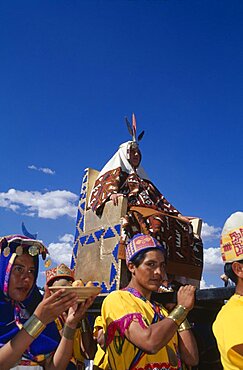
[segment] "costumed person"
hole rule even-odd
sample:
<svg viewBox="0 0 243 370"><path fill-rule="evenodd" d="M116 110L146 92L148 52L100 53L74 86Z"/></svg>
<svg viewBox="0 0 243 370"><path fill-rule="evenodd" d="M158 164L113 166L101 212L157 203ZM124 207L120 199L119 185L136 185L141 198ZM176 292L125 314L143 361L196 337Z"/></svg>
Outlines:
<svg viewBox="0 0 243 370"><path fill-rule="evenodd" d="M128 207L127 214L123 221L123 234L120 245L125 245L127 236L129 238L138 233L150 234L160 242L167 250L168 263L167 268L168 273L186 277L199 281L201 277L203 262L203 250L201 238L195 236L189 219L181 214L160 192L150 180L140 164L142 156L138 144L142 137L144 132L139 135L137 140L136 131L136 121L133 113L132 125L127 121L128 128L132 136L132 140L121 144L118 150L103 168L99 174L96 180L89 199L89 207L99 216L101 216L106 202L112 200L115 206L118 204L118 197L127 197Z"/></svg>
<svg viewBox="0 0 243 370"><path fill-rule="evenodd" d="M6 370L13 369L18 370L27 369L64 370L68 368L72 353L74 335L78 322L93 301L88 300L80 305L77 304L78 296L74 293L64 294L65 290L61 289L52 295L47 287L43 298L38 289L36 283L39 265L39 254L44 260L48 251L42 242L20 235L13 235L0 238L0 318L0 370ZM62 338L60 336L54 320L64 311L68 310Z"/></svg>
<svg viewBox="0 0 243 370"><path fill-rule="evenodd" d="M221 235L220 246L223 262L225 263L224 268L225 275L229 277L235 284L235 293L221 309L217 316L215 321L213 324L213 332L216 338L217 344L220 352L222 365L225 370L243 370L243 323L242 319L243 307L243 212L235 212L225 222Z"/></svg>
<svg viewBox="0 0 243 370"><path fill-rule="evenodd" d="M180 287L177 296L177 305L170 313L161 305L151 300L152 291L158 291L161 281L166 279L165 262L165 250L158 241L149 235L136 234L128 244L126 250L126 262L131 275L131 279L127 287L121 290L110 293L103 302L101 312L105 341L106 352L109 364L107 369L126 370L150 369L165 370L182 370L182 360L186 365L195 366L198 362L197 346L189 323L186 319L187 315L194 305L194 299L195 287L190 285Z"/></svg>
<svg viewBox="0 0 243 370"><path fill-rule="evenodd" d="M93 338L92 332L87 318L84 314L80 319L77 329L75 333L73 347L73 360L75 364L75 368L78 370L84 370L88 362L94 358L96 350L96 343ZM46 271L46 284L48 287L55 286L71 286L74 281L74 270L71 269L63 263L55 267ZM63 311L62 315L56 320L61 336L63 333L63 329L66 321L67 313Z"/></svg>
<svg viewBox="0 0 243 370"><path fill-rule="evenodd" d="M97 350L94 359L94 364L93 369L95 370L104 369L104 370L109 368L108 363L108 357L105 348L105 338L103 328L102 318L101 316L97 316L94 323L93 335L94 339L97 343Z"/></svg>

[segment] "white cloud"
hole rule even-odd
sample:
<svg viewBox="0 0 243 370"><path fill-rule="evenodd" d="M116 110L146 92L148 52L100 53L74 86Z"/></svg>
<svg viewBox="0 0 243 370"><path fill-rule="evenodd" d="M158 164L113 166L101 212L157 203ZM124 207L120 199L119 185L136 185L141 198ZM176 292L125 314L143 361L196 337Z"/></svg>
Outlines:
<svg viewBox="0 0 243 370"><path fill-rule="evenodd" d="M39 168L34 165L29 165L28 167L29 169L38 171L42 172L46 174L53 175L55 174L55 171L50 169L51 168L43 167L39 167Z"/></svg>
<svg viewBox="0 0 243 370"><path fill-rule="evenodd" d="M55 173L55 171L48 168L39 168L39 172L40 171L46 174L54 175Z"/></svg>
<svg viewBox="0 0 243 370"><path fill-rule="evenodd" d="M206 280L205 282L204 278L203 276L200 282L200 289L204 289L215 288L215 286L213 284L207 285Z"/></svg>
<svg viewBox="0 0 243 370"><path fill-rule="evenodd" d="M222 262L220 250L220 248L216 248L210 247L211 248L204 249L204 271L216 271L221 269L222 270L223 263Z"/></svg>
<svg viewBox="0 0 243 370"><path fill-rule="evenodd" d="M66 234L58 239L62 242L69 243L73 243L74 241L74 236L71 234Z"/></svg>
<svg viewBox="0 0 243 370"><path fill-rule="evenodd" d="M28 168L32 170L38 170L38 168L34 165L29 165Z"/></svg>
<svg viewBox="0 0 243 370"><path fill-rule="evenodd" d="M216 227L208 225L207 223L203 222L202 227L201 238L202 236L203 241L208 240L218 239L220 237L221 229L220 227Z"/></svg>
<svg viewBox="0 0 243 370"><path fill-rule="evenodd" d="M64 263L68 266L70 266L72 253L74 237L72 234L66 234L59 238L59 242L55 243L50 243L48 247L48 250L50 254L50 258L55 262L58 264L63 263Z"/></svg>
<svg viewBox="0 0 243 370"><path fill-rule="evenodd" d="M213 278L213 281L217 282L217 286L222 286L222 282L221 278L220 278L223 273L223 263L221 257L220 248L216 248L210 247L211 248L204 249L204 259L203 274L206 279L210 279L210 277ZM208 288L212 287L211 286L211 285L207 286L207 285L203 278L202 277L201 287Z"/></svg>
<svg viewBox="0 0 243 370"><path fill-rule="evenodd" d="M9 209L10 209L15 212L17 212L19 210L20 206L15 204L11 204L9 205Z"/></svg>
<svg viewBox="0 0 243 370"><path fill-rule="evenodd" d="M0 207L12 210L12 211L27 215L31 217L36 216L41 218L45 218L56 219L62 216L67 215L74 218L76 217L77 209L77 204L76 204L78 197L77 195L69 191L63 190L48 191L43 193L36 191L21 191L14 189L10 189L5 193L0 193Z"/></svg>

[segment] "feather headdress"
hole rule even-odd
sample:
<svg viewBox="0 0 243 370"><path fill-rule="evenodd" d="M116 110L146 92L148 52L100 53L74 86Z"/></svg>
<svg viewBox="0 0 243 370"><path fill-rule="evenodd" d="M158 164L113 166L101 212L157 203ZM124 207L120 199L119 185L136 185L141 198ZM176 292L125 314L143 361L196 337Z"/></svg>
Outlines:
<svg viewBox="0 0 243 370"><path fill-rule="evenodd" d="M129 121L127 117L125 117L125 121L130 135L132 136L132 140L134 143L138 143L143 138L144 134L144 130L137 136L136 118L134 112L132 115L132 125Z"/></svg>

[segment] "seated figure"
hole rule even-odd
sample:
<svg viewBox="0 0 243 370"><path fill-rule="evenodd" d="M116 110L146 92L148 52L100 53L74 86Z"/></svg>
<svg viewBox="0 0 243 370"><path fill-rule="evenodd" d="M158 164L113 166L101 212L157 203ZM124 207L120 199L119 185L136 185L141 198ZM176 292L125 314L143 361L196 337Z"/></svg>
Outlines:
<svg viewBox="0 0 243 370"><path fill-rule="evenodd" d="M122 222L123 226L123 230L121 238L121 245L126 243L127 237L132 238L136 233L150 234L160 242L167 250L167 270L169 274L182 276L193 279L200 280L202 271L203 259L203 252L202 242L199 236L194 234L189 218L183 216L164 196L149 179L140 164L142 156L138 145L138 141L136 135L136 122L134 114L133 117L133 124L129 131L132 133L132 140L121 144L118 150L103 168L99 174L96 180L90 196L89 207L100 217L106 202L112 200L115 206L118 204L118 197L127 197L128 205L127 213Z"/></svg>

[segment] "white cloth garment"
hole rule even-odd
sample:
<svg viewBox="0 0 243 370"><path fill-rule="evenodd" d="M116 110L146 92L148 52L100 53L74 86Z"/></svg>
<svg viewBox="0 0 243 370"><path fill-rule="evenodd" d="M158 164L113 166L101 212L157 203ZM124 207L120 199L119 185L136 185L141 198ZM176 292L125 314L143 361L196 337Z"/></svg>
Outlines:
<svg viewBox="0 0 243 370"><path fill-rule="evenodd" d="M121 167L122 171L126 172L126 173L130 174L134 173L134 170L128 160L128 156L127 156L130 145L133 143L131 140L120 145L118 150L113 156L106 164L100 172L97 178L99 178L106 173L117 168ZM140 178L149 180L149 178L142 167L143 166L139 166L136 171L138 175Z"/></svg>

